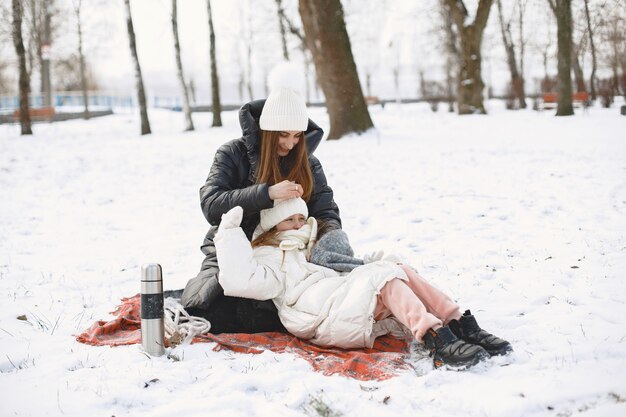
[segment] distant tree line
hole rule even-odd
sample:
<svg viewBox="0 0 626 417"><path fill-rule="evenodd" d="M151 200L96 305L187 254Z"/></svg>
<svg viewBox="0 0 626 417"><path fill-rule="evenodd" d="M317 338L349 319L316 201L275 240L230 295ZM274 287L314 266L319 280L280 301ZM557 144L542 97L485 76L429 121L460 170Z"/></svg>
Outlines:
<svg viewBox="0 0 626 417"><path fill-rule="evenodd" d="M572 91L588 91L592 100L600 99L603 105L609 106L616 95L626 95L626 10L623 0L478 0L470 11L463 0L428 0L407 8L405 3L370 0L355 1L325 0L277 0L265 2L237 1L241 11L237 33L216 35L211 0L206 0L205 14L209 35L206 48L210 64L206 71L211 87L213 126L221 126L220 77L219 44L226 39L236 39L239 96L241 101L256 98L253 87L254 72L264 74L279 60L300 60L305 68L307 101L322 93L330 116L330 138L338 138L352 132L362 132L373 126L366 102L378 94L373 86L377 69L388 68L399 100L402 92L401 76L412 71L418 81L415 95L430 102L435 111L439 102L448 102L448 109L463 114L486 113L485 94L490 94L483 79L484 36L490 17L497 30L502 59L511 76L505 95L509 109L527 108L529 85L538 83L540 93L555 91L558 95L557 115L573 115ZM88 93L99 87L85 51L107 33L84 22L103 1L59 0L12 0L0 4L0 58L11 52L4 47L11 40L15 60L0 59L0 94L19 91L22 132L29 132L28 96L34 78L46 105L50 105L51 91L71 90L83 92L84 118L89 118ZM171 0L171 25L177 78L181 93L186 130L193 130L192 109L196 89L193 77L188 78L182 63L185 46L179 42L177 0ZM132 0L124 0L129 46L133 58L137 99L140 109L142 135L151 132L142 73L137 51L149 41L136 34L132 22ZM427 66L436 65L442 77L434 77L417 58L413 68L407 68L403 56L407 38L414 44L427 44L430 52ZM424 13L432 15L430 32L412 37L402 32L400 19ZM50 46L68 32L73 33L74 45L51 58ZM539 81L527 79L529 57L542 64L544 75ZM399 29L380 32L386 18ZM264 47L264 39L276 39L275 48ZM387 48L376 47L382 41L387 42ZM99 16L102 24L106 25L106 16ZM15 83L11 74L19 74Z"/></svg>

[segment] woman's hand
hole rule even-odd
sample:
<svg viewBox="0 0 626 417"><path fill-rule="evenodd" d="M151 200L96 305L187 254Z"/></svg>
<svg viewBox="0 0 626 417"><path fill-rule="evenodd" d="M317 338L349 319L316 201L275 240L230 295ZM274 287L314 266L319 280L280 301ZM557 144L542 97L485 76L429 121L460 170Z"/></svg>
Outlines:
<svg viewBox="0 0 626 417"><path fill-rule="evenodd" d="M303 193L303 189L302 186L292 181L286 180L276 184L269 187L269 196L271 200L281 200L298 197L301 197Z"/></svg>

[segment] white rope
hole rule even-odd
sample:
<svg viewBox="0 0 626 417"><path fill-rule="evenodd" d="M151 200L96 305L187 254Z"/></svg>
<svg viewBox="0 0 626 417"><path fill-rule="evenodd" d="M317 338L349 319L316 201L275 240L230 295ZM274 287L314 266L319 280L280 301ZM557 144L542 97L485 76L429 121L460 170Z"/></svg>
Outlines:
<svg viewBox="0 0 626 417"><path fill-rule="evenodd" d="M170 344L178 344L182 343L186 344L190 343L193 338L198 335L207 333L211 330L211 325L209 321L201 317L192 316L188 314L178 300L173 298L166 298L164 301L164 324L166 337L170 340Z"/></svg>

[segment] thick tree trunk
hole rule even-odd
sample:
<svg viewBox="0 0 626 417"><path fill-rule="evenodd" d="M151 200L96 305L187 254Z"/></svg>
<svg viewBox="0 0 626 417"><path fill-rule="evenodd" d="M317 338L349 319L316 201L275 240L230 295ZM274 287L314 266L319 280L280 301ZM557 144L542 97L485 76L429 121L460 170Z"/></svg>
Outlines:
<svg viewBox="0 0 626 417"><path fill-rule="evenodd" d="M213 118L212 127L222 127L221 112L221 106L220 93L219 80L216 57L216 45L215 34L212 17L211 0L207 0L208 22L209 27L210 49L211 82L212 96L212 112Z"/></svg>
<svg viewBox="0 0 626 417"><path fill-rule="evenodd" d="M361 133L373 127L372 123L363 94L345 25L343 9L339 0L299 0L299 10L303 24L307 46L313 55L317 76L325 96L330 122L329 139L338 139L350 133Z"/></svg>
<svg viewBox="0 0 626 417"><path fill-rule="evenodd" d="M459 33L461 46L459 76L457 82L457 89L458 111L459 115L476 113L486 114L483 102L483 93L484 85L481 72L481 45L483 32L489 16L492 0L480 0L474 22L470 24L466 20L467 12L462 0L445 0Z"/></svg>
<svg viewBox="0 0 626 417"><path fill-rule="evenodd" d="M511 87L515 97L518 101L518 108L526 108L526 105L524 89L524 82L517 67L517 62L515 54L515 49L510 31L510 25L504 22L504 17L503 17L501 0L497 0L498 14L502 38L506 53L508 65L511 77Z"/></svg>
<svg viewBox="0 0 626 417"><path fill-rule="evenodd" d="M573 42L572 39L572 25L571 0L549 0L555 14L557 22L558 62L558 77L559 81L557 89L558 100L556 116L568 116L574 114L572 100L572 81L571 76L572 62L571 64Z"/></svg>
<svg viewBox="0 0 626 417"><path fill-rule="evenodd" d="M31 121L29 111L29 103L30 81L26 66L26 52L24 46L22 34L22 21L23 11L19 0L12 0L13 28L13 41L19 64L19 115L22 135L32 135Z"/></svg>
<svg viewBox="0 0 626 417"><path fill-rule="evenodd" d="M81 20L81 11L82 1L80 0L74 5L77 22L78 47L79 67L81 82L81 86L83 101L83 119L89 119L90 117L88 103L89 98L88 95L88 90L86 72L85 57L83 51L82 23Z"/></svg>
<svg viewBox="0 0 626 417"><path fill-rule="evenodd" d="M151 132L148 116L146 99L142 75L136 47L136 43L130 6L130 0L124 0L126 13L127 27L129 38L129 42L131 54L134 63L135 71L135 81L137 90L141 121L141 135L150 134Z"/></svg>
<svg viewBox="0 0 626 417"><path fill-rule="evenodd" d="M586 19L589 36L590 45L592 60L592 68L591 72L590 81L589 80L591 98L594 102L597 98L596 85L596 78L597 62L595 46L593 37L593 33L590 16L588 4L588 0L584 0L585 10Z"/></svg>
<svg viewBox="0 0 626 417"><path fill-rule="evenodd" d="M177 74L181 88L183 100L182 107L185 118L185 131L193 131L194 127L189 100L189 95L187 85L185 81L181 57L180 46L178 32L177 9L177 0L172 0L172 12L171 19L175 52L175 59L177 70Z"/></svg>

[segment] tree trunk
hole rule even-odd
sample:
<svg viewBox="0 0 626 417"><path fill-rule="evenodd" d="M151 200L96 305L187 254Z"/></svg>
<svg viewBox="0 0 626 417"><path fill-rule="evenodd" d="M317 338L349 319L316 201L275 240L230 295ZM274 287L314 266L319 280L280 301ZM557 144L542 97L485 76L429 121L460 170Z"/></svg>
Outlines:
<svg viewBox="0 0 626 417"><path fill-rule="evenodd" d="M558 84L557 91L558 99L556 116L568 116L574 114L572 100L572 84L571 73L572 65L571 61L572 55L572 25L571 0L549 0L549 3L556 17L557 22L558 62Z"/></svg>
<svg viewBox="0 0 626 417"><path fill-rule="evenodd" d="M583 70L580 64L577 53L575 48L572 48L572 68L574 73L574 77L576 85L576 91L581 92L587 91L584 78Z"/></svg>
<svg viewBox="0 0 626 417"><path fill-rule="evenodd" d="M310 77L312 58L309 50L308 52L306 41L303 34L290 20L284 12L284 9L280 9L279 13L283 23L287 25L289 32L298 38L300 42L300 46L299 48L302 54L303 58L305 76L305 80L306 88L305 87L306 102L310 104L311 98L311 84Z"/></svg>
<svg viewBox="0 0 626 417"><path fill-rule="evenodd" d="M51 35L50 20L51 22L50 11L50 0L30 0L32 20L33 22L32 26L35 44L36 54L40 72L40 91L42 95L42 105L45 107L51 107L50 77L49 54L49 47ZM38 9L37 5L41 5Z"/></svg>
<svg viewBox="0 0 626 417"><path fill-rule="evenodd" d="M141 135L150 134L151 132L147 110L147 106L141 69L137 53L135 36L130 5L130 0L124 0L126 13L127 27L129 38L129 42L131 54L134 63L135 71L135 81L137 90L141 121Z"/></svg>
<svg viewBox="0 0 626 417"><path fill-rule="evenodd" d="M462 0L445 0L460 35L461 52L459 74L457 88L458 111L459 115L476 113L486 114L483 102L483 93L484 85L481 73L481 45L483 32L489 16L492 0L480 0L474 22L470 24L466 21L467 11Z"/></svg>
<svg viewBox="0 0 626 417"><path fill-rule="evenodd" d="M78 2L74 4L74 9L77 21L78 48L79 68L83 101L83 119L89 119L90 117L88 105L88 90L86 72L85 57L83 51L82 25L81 18L81 14L82 0L78 0Z"/></svg>
<svg viewBox="0 0 626 417"><path fill-rule="evenodd" d="M299 0L299 11L302 19L307 45L313 56L317 75L326 99L326 103L330 121L329 139L338 139L347 134L364 132L373 126L363 94L345 25L343 9L339 0Z"/></svg>
<svg viewBox="0 0 626 417"><path fill-rule="evenodd" d="M12 0L13 26L13 41L19 64L19 115L22 135L31 135L32 131L29 110L29 102L30 82L26 66L26 52L24 46L22 34L22 21L23 11L19 0Z"/></svg>
<svg viewBox="0 0 626 417"><path fill-rule="evenodd" d="M524 16L527 3L528 0L519 0L518 7L519 16L518 19L518 25L520 44L520 57L519 66L521 83L522 83L521 89L524 96L524 100L522 104L522 108L526 108L527 106L525 98L525 69L524 71L525 63L525 45L526 41L524 39Z"/></svg>
<svg viewBox="0 0 626 417"><path fill-rule="evenodd" d="M590 89L591 98L594 102L596 100L597 96L595 84L597 65L596 53L590 16L588 4L588 0L584 0L585 11L586 17L587 27L589 35L590 46L592 59L592 69L589 83Z"/></svg>
<svg viewBox="0 0 626 417"><path fill-rule="evenodd" d="M283 18L284 12L282 4L282 0L275 0L277 5L278 10L279 26L280 30L282 47L283 57L288 62L290 59L287 46L286 33L285 23Z"/></svg>
<svg viewBox="0 0 626 417"><path fill-rule="evenodd" d="M185 131L193 131L194 128L189 101L189 95L187 85L185 81L181 57L180 46L178 32L177 9L177 0L172 0L172 12L171 19L175 52L175 59L177 70L177 74L181 88L183 99L182 107L185 118Z"/></svg>
<svg viewBox="0 0 626 417"><path fill-rule="evenodd" d="M450 9L448 8L445 0L440 0L441 12L444 20L445 36L445 48L446 52L445 69L446 85L445 89L446 93L446 98L448 105L448 112L454 112L454 102L456 101L455 90L456 78L454 74L458 72L459 60L459 53L457 45L458 43L457 36L453 28L454 24Z"/></svg>
<svg viewBox="0 0 626 417"><path fill-rule="evenodd" d="M518 70L517 65L517 61L515 55L515 50L510 31L510 24L505 24L502 9L501 0L497 0L497 4L500 27L503 41L507 57L507 62L511 77L511 85L514 95L517 99L519 108L526 108L524 88L524 83Z"/></svg>
<svg viewBox="0 0 626 417"><path fill-rule="evenodd" d="M209 27L210 49L211 82L212 96L212 112L213 118L212 127L222 127L221 112L221 107L220 92L218 71L217 69L215 35L212 17L211 0L207 0L208 22Z"/></svg>

